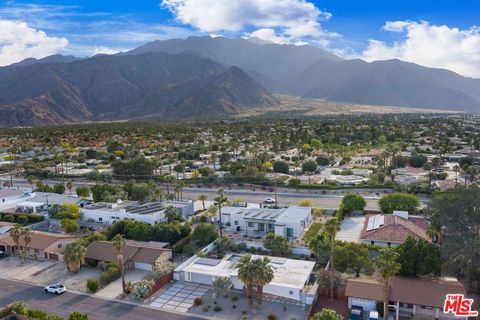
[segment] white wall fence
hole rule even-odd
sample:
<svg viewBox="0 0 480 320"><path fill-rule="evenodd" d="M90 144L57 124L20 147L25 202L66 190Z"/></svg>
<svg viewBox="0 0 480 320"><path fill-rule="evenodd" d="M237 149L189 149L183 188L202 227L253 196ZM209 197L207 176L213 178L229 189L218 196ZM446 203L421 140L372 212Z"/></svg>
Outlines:
<svg viewBox="0 0 480 320"><path fill-rule="evenodd" d="M232 242L236 245L240 244L241 243L245 243L247 246L247 248L255 247L253 248L259 249L259 248L263 250L268 251L263 245L262 243L258 242L249 241L237 240L232 240ZM297 255L301 255L310 256L311 252L309 248L305 247L292 247L292 254Z"/></svg>

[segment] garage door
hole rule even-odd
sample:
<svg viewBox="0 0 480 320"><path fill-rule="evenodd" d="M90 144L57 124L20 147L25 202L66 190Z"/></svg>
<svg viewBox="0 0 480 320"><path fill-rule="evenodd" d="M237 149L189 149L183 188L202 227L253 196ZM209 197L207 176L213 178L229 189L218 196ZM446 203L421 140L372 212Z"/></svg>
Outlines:
<svg viewBox="0 0 480 320"><path fill-rule="evenodd" d="M376 311L376 301L370 300L361 299L357 298L352 298L352 306L359 306L363 308L364 312L375 311Z"/></svg>
<svg viewBox="0 0 480 320"><path fill-rule="evenodd" d="M134 269L141 270L152 271L152 265L147 263L134 262Z"/></svg>

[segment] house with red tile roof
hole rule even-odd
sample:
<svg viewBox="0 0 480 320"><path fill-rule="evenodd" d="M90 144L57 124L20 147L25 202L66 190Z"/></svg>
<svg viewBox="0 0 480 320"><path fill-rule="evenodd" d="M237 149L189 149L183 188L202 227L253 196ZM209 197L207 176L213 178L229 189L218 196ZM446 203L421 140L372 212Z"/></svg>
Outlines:
<svg viewBox="0 0 480 320"><path fill-rule="evenodd" d="M417 240L423 239L421 240L431 241L430 237L427 234L428 221L425 217L409 215L407 211L394 211L394 214L385 214L367 215L364 224L360 239L361 242L369 245L386 246L397 246L403 243L408 237L412 237Z"/></svg>

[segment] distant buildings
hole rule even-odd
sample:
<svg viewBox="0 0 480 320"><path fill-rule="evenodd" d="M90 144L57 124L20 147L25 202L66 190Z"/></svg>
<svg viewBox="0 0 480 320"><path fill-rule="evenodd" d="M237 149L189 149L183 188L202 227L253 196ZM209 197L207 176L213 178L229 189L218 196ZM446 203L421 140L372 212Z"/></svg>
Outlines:
<svg viewBox="0 0 480 320"><path fill-rule="evenodd" d="M125 219L152 224L155 224L166 220L165 211L168 207L175 207L183 217L192 215L194 212L193 202L187 201L183 202L179 201L155 202L141 204L135 201L119 201L116 203L99 202L88 205L81 209L81 221L91 221L110 225L117 221L123 220Z"/></svg>
<svg viewBox="0 0 480 320"><path fill-rule="evenodd" d="M277 209L263 208L233 207L226 207L222 208L222 222L225 227L225 231L240 232L248 236L264 236L270 232L292 239L298 238L302 233L310 224L312 220L311 213L311 208L291 206L290 207Z"/></svg>

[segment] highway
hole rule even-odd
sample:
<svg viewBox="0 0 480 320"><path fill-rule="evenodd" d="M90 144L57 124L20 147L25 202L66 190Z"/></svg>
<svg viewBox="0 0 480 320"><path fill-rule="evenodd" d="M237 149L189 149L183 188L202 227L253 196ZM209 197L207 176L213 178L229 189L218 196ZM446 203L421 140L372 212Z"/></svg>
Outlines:
<svg viewBox="0 0 480 320"><path fill-rule="evenodd" d="M167 312L126 303L95 298L91 296L78 294L67 292L59 296L45 293L42 287L12 280L0 279L0 306L4 306L15 301L22 301L26 303L29 308L40 309L49 313L66 318L70 314L76 311L87 314L90 320L148 320L152 319L185 320L202 319L197 317Z"/></svg>

